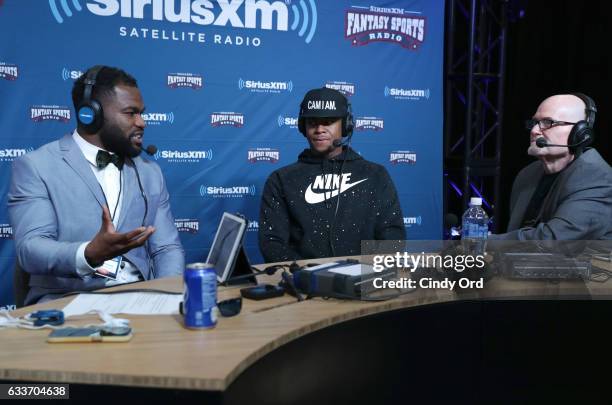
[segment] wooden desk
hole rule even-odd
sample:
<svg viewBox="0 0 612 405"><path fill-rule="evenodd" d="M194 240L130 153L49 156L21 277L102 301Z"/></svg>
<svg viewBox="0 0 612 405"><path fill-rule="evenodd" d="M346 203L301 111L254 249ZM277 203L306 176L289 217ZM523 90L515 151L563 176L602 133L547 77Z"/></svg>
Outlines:
<svg viewBox="0 0 612 405"><path fill-rule="evenodd" d="M354 319L401 309L466 300L533 299L537 298L560 299L567 297L587 299L612 299L612 281L604 283L563 282L559 283L516 281L493 279L480 291L419 290L395 299L381 302L365 302L315 299L299 302L288 296L262 301L243 300L242 314L231 318L220 318L216 329L202 331L184 330L180 316L125 316L131 320L135 335L129 343L113 344L49 344L44 341L50 330L33 331L13 329L0 331L0 380L41 382L45 381L104 385L218 391L226 390L241 373L264 356L287 343L321 329ZM142 282L138 287L182 291L182 281L178 278ZM63 299L22 309L14 313L20 315L43 308L63 308L72 298ZM239 287L220 287L219 300L239 296ZM70 320L69 324L99 323L95 317L88 316ZM260 277L260 282L276 282L277 276ZM132 284L115 289L134 288Z"/></svg>

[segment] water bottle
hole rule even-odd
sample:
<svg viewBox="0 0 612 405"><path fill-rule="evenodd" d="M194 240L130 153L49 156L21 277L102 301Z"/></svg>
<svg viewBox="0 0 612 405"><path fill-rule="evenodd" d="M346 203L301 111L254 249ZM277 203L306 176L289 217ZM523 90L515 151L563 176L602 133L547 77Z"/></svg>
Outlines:
<svg viewBox="0 0 612 405"><path fill-rule="evenodd" d="M469 207L464 214L462 218L462 238L465 254L472 255L484 255L485 251L487 235L488 235L488 217L482 206L482 198L471 197Z"/></svg>

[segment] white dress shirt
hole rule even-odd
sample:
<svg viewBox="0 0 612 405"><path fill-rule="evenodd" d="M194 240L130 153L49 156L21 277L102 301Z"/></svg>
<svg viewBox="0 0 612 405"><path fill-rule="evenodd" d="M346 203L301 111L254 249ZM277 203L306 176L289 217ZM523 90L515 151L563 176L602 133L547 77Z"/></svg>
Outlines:
<svg viewBox="0 0 612 405"><path fill-rule="evenodd" d="M72 134L73 139L82 152L100 185L104 194L114 226L117 227L118 221L120 216L123 199L122 185L123 179L120 171L114 164L110 163L103 169L98 168L96 162L96 157L99 150L104 150L88 142L79 135L76 130ZM139 271L124 258L122 264L123 267L119 269L116 280L108 279L106 285L111 285L137 281L144 279ZM83 278L88 277L92 277L95 270L88 263L85 257L85 248L91 242L88 241L81 244L78 249L76 255L76 269L79 276Z"/></svg>

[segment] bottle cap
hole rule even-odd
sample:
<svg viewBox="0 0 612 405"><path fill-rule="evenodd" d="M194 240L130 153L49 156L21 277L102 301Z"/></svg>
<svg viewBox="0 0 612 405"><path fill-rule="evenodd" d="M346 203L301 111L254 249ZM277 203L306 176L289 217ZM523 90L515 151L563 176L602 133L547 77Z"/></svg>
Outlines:
<svg viewBox="0 0 612 405"><path fill-rule="evenodd" d="M470 205L482 206L482 198L478 197L471 197L470 201Z"/></svg>

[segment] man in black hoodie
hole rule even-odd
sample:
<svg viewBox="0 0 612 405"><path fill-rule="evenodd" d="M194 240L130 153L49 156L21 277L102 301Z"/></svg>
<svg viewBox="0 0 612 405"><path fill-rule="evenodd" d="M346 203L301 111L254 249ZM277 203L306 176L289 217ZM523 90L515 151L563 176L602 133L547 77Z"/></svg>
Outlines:
<svg viewBox="0 0 612 405"><path fill-rule="evenodd" d="M296 163L276 170L267 179L263 193L260 212L259 245L266 262L274 262L313 258L356 255L360 254L362 240L405 240L405 231L402 214L395 187L386 169L381 165L367 161L345 144L343 137L350 141L354 124L349 101L339 92L325 87L308 91L301 104L298 124L300 132L307 138L310 147L300 154Z"/></svg>

